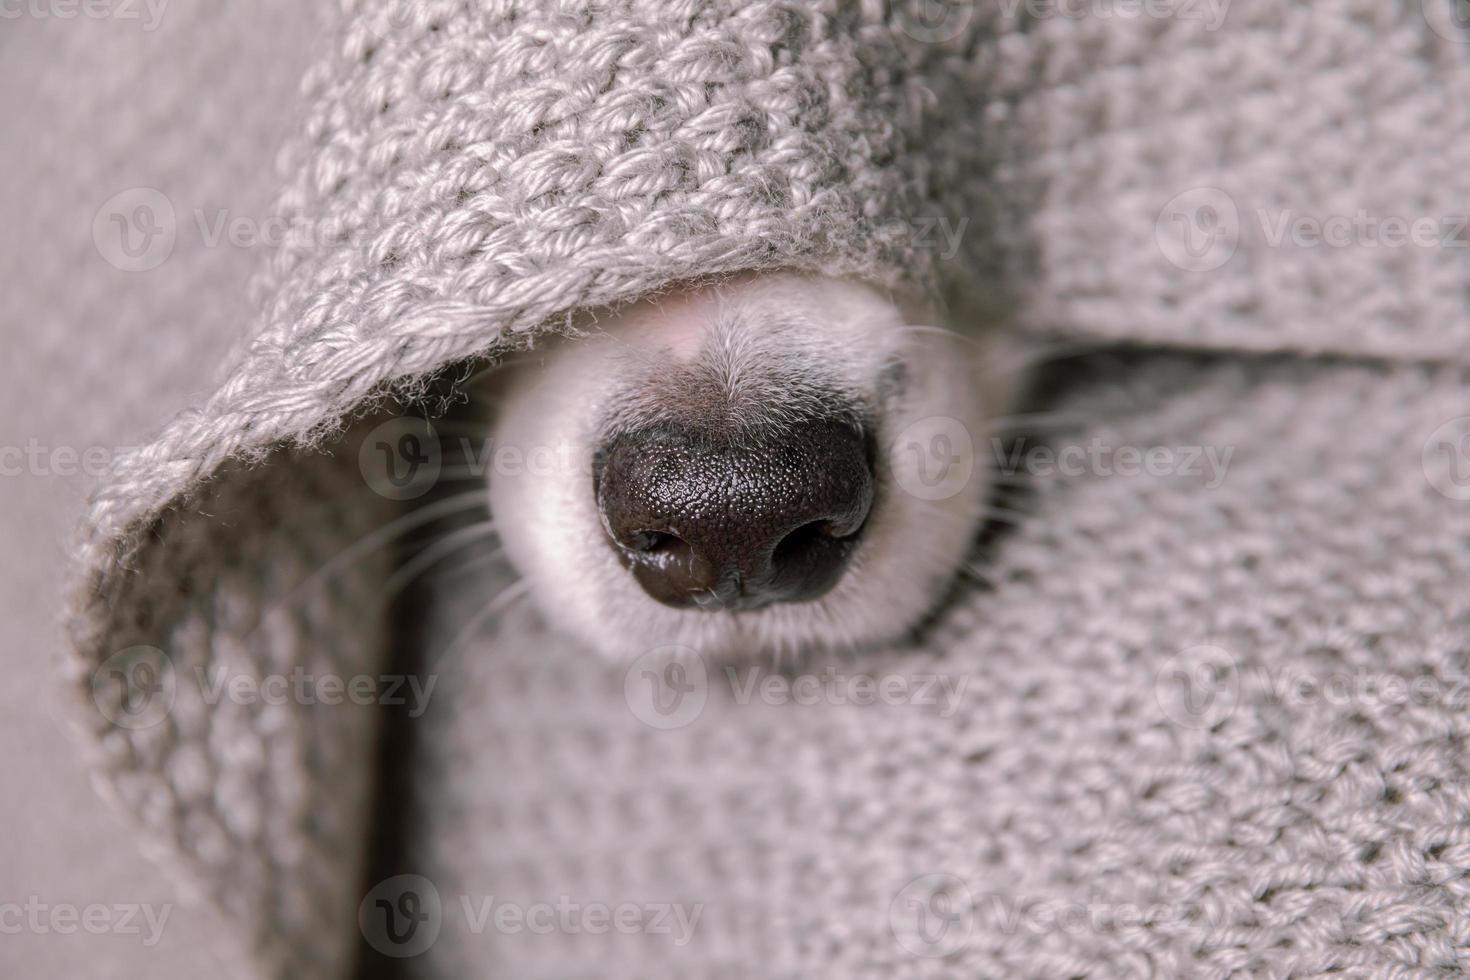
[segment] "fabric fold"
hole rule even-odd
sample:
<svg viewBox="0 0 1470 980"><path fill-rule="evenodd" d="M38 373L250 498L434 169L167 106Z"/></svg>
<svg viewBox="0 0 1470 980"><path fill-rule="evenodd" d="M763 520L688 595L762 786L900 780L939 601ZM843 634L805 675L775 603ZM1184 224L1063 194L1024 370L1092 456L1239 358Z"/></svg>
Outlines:
<svg viewBox="0 0 1470 980"><path fill-rule="evenodd" d="M384 590L392 549L355 550L414 506L373 465L386 415L416 400L445 369L531 344L587 311L616 306L682 283L759 270L799 270L938 294L960 329L1003 323L1052 339L1460 362L1468 345L1466 251L1445 244L1470 193L1469 49L1426 9L1361 0L1274 5L1240 2L1211 16L1110 16L1040 15L1028 5L759 1L364 0L352 3L302 90L309 109L300 136L282 151L284 241L251 289L260 304L212 394L123 458L96 495L79 539L67 674L83 706L82 731L102 782L170 862L218 904L267 975L340 975L350 962L376 730L371 710L296 701L275 705L205 697L219 671L261 679L305 666L319 674L372 677L389 655ZM1324 226L1361 207L1373 217L1424 221L1435 246L1372 248L1306 242L1298 218Z"/></svg>

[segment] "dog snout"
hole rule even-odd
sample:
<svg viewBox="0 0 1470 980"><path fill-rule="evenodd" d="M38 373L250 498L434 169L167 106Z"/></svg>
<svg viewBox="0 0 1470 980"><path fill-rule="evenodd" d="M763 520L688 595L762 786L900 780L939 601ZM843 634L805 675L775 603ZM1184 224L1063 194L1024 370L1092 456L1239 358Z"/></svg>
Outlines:
<svg viewBox="0 0 1470 980"><path fill-rule="evenodd" d="M600 455L594 486L604 527L616 551L645 592L658 601L677 608L752 609L773 603L809 601L829 591L839 580L858 541L874 498L874 480L869 442L861 426L848 419L815 418L776 427L766 434L713 437L672 427L648 429L615 437Z"/></svg>

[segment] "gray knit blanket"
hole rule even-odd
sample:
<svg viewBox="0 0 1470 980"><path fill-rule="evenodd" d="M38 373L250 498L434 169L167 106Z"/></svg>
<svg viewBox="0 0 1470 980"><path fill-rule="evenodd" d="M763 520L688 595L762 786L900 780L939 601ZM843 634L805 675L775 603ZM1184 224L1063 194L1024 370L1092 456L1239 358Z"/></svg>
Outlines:
<svg viewBox="0 0 1470 980"><path fill-rule="evenodd" d="M283 240L258 273L236 347L208 394L118 464L94 498L78 544L66 673L97 780L180 881L219 911L216 946L247 975L508 977L1441 976L1470 970L1470 789L1467 785L1470 485L1466 344L1470 339L1470 28L1450 1L938 3L383 0L348 4L301 89L299 134L281 151ZM922 632L902 647L793 666L700 662L675 679L654 666L601 663L521 603L470 616L512 573L488 564L393 603L396 531L434 506L374 474L369 436L399 413L438 412L451 380L594 309L721 274L784 268L931 289L963 324L995 323L1050 343L1130 348L1081 358L1036 392L1037 431L984 449L1004 472L1011 518L979 540L970 573ZM268 679L365 681L371 697L245 697ZM421 685L411 725L384 710L386 684L410 662ZM685 699L640 694L648 670ZM249 101L248 77L209 96Z"/></svg>

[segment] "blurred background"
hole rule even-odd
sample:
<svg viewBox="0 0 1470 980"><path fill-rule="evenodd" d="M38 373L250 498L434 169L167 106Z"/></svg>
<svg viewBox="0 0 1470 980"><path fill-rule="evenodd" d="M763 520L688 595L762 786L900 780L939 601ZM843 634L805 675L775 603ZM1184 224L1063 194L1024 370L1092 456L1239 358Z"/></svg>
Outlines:
<svg viewBox="0 0 1470 980"><path fill-rule="evenodd" d="M139 934L71 927L17 928L16 909L0 919L0 976L78 978L230 975L204 948L195 917L131 840L119 813L98 799L57 716L54 656L61 641L60 608L67 543L97 475L120 449L139 444L168 416L207 391L210 378L199 366L217 364L238 329L248 278L267 246L223 229L260 227L277 187L272 157L294 125L295 95L323 26L337 13L330 0L150 0L36 5L27 0L0 9L0 210L6 226L0 242L0 527L6 569L1 589L6 683L0 689L0 903L32 908L49 924L54 906L173 905L154 946L142 916ZM257 96L246 111L222 112L206 93L224 75L249 78ZM173 235L148 235L152 191L177 207ZM274 31L239 30L240 23L273 21ZM145 350L122 338L149 337Z"/></svg>

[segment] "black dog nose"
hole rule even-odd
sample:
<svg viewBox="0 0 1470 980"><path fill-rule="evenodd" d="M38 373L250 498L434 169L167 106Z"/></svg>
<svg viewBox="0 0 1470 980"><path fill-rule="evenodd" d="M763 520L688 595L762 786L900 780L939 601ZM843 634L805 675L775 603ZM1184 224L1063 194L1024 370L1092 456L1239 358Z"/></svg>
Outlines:
<svg viewBox="0 0 1470 980"><path fill-rule="evenodd" d="M667 429L645 430L617 437L600 457L595 487L604 525L623 560L647 594L669 606L738 609L815 599L838 582L869 512L874 492L868 440L854 423L834 418L798 422L764 437L713 438Z"/></svg>

